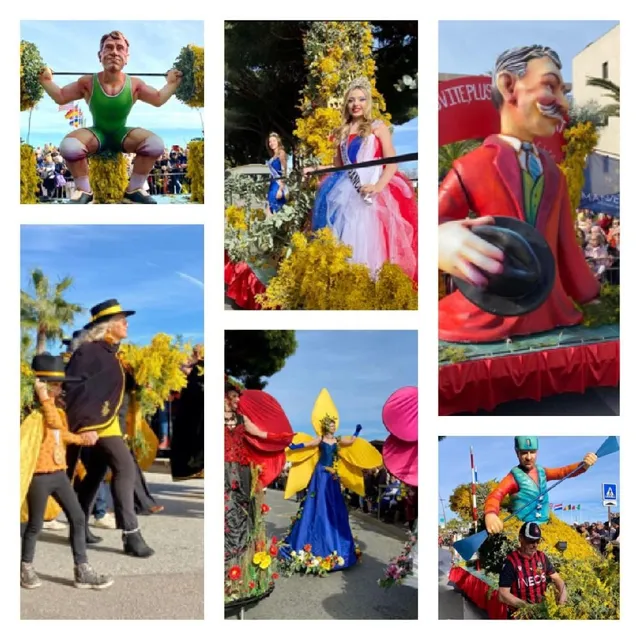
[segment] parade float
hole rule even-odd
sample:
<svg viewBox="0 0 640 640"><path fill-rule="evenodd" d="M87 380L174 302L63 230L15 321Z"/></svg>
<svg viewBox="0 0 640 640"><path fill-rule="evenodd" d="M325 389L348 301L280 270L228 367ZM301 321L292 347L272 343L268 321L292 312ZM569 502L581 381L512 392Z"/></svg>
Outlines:
<svg viewBox="0 0 640 640"><path fill-rule="evenodd" d="M519 279L522 275L521 253L506 251L507 278L490 277L487 292L495 297L487 307L480 289L455 273L439 271L439 415L492 411L502 403L522 399L540 400L548 396L570 392L584 393L590 387L616 387L619 383L619 287L595 283L575 236L574 221L580 201L586 160L597 144L597 132L591 123L571 121L565 108L562 120L554 110L564 99L558 95L539 97L554 114L551 130L539 135L539 123L529 123L547 181L537 178L534 186L520 180L517 162L506 141L498 139L505 116L492 103L492 76L473 76L451 79L439 84L439 147L475 139L474 150L454 160L446 177L442 176L439 199L440 231L453 220L460 222L484 215L511 219L496 225L504 237L487 237L488 227L476 228L473 233L502 248L509 230L521 236L516 241L529 252L536 242L548 256L535 261L535 269L524 276L529 282ZM542 267L551 275L546 292L534 291L542 286ZM521 241L527 230L516 222L532 227L538 237ZM507 101L508 116L518 118L517 103ZM516 301L512 306L492 304L498 299ZM523 190L533 198L523 203ZM540 297L534 304L528 294Z"/></svg>
<svg viewBox="0 0 640 640"><path fill-rule="evenodd" d="M266 212L267 182L258 177L236 176L225 180L225 297L239 309L417 309L417 286L397 265L385 263L374 278L365 265L351 263L352 249L336 240L328 229L312 234L309 223L319 179L302 180L301 166L316 167L332 163L335 151L332 135L341 123L342 99L353 78L364 77L371 86L372 116L388 125L391 119L382 96L376 88L374 62L372 58L373 36L368 22L314 22L304 38L305 58L308 74L299 107L301 113L294 132L297 142L294 170L287 178L287 203L276 213Z"/></svg>
<svg viewBox="0 0 640 640"><path fill-rule="evenodd" d="M129 178L124 153L118 151L106 150L89 157L89 180L95 193L93 203L120 203ZM181 49L174 63L174 69L181 73L181 82L175 94L176 98L191 108L199 109L204 106L204 48L189 44ZM45 94L39 79L42 70L47 67L35 43L22 40L20 44L20 111L29 111L29 127L34 109ZM182 203L204 203L204 138L195 138L187 144L187 178L191 181L190 196ZM27 141L21 141L21 204L34 204L38 202L36 195L38 185L35 150ZM68 76L76 78L93 74L88 72L55 71L55 76ZM127 74L142 77L164 77L166 73L150 72ZM73 110L66 114L70 124L78 128L80 119L68 117Z"/></svg>
<svg viewBox="0 0 640 640"><path fill-rule="evenodd" d="M585 462L571 466L576 468L555 483L547 485L545 480L535 489L532 501L528 501L523 490L524 484L518 488L520 493L507 497L496 516L502 521L502 531L491 535L484 528L452 544L462 559L452 564L449 574L449 582L465 595L474 605L486 612L490 619L507 619L509 610L499 597L499 577L508 554L519 547L519 532L523 522L537 522L543 536L537 548L549 558L566 585L567 601L563 605L558 604L555 590L548 587L541 602L528 605L512 613L515 619L620 619L620 581L619 562L615 559L610 546L602 556L588 540L577 532L575 528L553 515L548 499L548 493L558 484L584 471ZM616 437L608 437L595 454L598 458L616 453L620 448ZM485 521L490 502L500 485L492 483L493 490L484 504L475 511L474 520ZM464 502L458 499L450 504L452 510L464 520L468 519L469 508L464 509ZM472 495L472 486L464 485L457 489ZM538 467L538 473L555 471Z"/></svg>

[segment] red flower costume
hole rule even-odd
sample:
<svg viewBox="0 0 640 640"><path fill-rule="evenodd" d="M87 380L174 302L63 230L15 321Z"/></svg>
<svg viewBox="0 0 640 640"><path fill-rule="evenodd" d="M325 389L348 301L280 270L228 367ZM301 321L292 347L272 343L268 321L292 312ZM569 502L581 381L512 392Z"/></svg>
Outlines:
<svg viewBox="0 0 640 640"><path fill-rule="evenodd" d="M225 425L224 454L225 458L225 605L262 597L268 594L271 585L270 570L263 569L253 562L255 554L264 551L266 538L263 516L269 509L262 502L263 488L272 482L281 471L285 461L284 449L291 441L293 433L285 414L275 399L262 391L245 391L240 401L238 414ZM262 431L267 430L267 438L263 439L250 435L245 424L244 415ZM233 569L248 565L249 570L240 575Z"/></svg>

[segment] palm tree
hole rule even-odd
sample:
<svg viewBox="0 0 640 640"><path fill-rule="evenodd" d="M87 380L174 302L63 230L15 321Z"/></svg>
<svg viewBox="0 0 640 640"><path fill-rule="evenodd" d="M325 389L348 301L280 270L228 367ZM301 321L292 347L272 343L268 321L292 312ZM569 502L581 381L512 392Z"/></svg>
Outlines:
<svg viewBox="0 0 640 640"><path fill-rule="evenodd" d="M596 77L588 77L587 79L587 86L597 87L608 92L608 93L603 94L603 97L614 101L614 104L609 104L603 107L603 112L608 116L620 117L620 87L610 80Z"/></svg>
<svg viewBox="0 0 640 640"><path fill-rule="evenodd" d="M63 326L73 324L75 314L83 311L83 307L77 304L68 302L63 298L63 294L71 285L73 281L70 277L63 278L53 287L49 285L49 280L40 269L36 269L31 272L31 284L36 297L33 297L26 292L21 290L21 327L25 330L36 330L36 354L42 354L46 349L46 344L48 340L62 339L64 334Z"/></svg>
<svg viewBox="0 0 640 640"><path fill-rule="evenodd" d="M482 140L464 140L439 147L438 170L439 179L442 180L450 170L454 161L469 152L480 146Z"/></svg>

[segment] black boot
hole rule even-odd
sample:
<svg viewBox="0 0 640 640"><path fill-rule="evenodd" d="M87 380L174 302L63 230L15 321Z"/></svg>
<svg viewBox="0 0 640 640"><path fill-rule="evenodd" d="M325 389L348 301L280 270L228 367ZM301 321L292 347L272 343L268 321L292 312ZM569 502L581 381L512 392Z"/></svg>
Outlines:
<svg viewBox="0 0 640 640"><path fill-rule="evenodd" d="M149 557L155 553L154 550L149 547L144 540L139 530L128 533L123 532L122 536L124 549L125 554L143 558Z"/></svg>
<svg viewBox="0 0 640 640"><path fill-rule="evenodd" d="M86 527L86 543L89 544L96 544L102 541L104 539L103 538L95 535L90 531L89 527Z"/></svg>

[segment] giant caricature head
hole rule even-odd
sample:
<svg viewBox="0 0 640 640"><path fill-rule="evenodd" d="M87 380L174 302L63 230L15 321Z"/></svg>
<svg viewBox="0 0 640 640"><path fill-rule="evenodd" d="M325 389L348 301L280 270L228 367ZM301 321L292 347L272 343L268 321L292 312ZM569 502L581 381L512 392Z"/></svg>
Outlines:
<svg viewBox="0 0 640 640"><path fill-rule="evenodd" d="M128 62L129 52L129 42L121 31L113 31L102 36L100 42L100 49L98 53L98 57L103 66L104 70L113 73L121 71Z"/></svg>
<svg viewBox="0 0 640 640"><path fill-rule="evenodd" d="M536 464L538 447L538 438L531 436L517 436L515 439L515 450L519 460L520 466L527 472L531 470Z"/></svg>
<svg viewBox="0 0 640 640"><path fill-rule="evenodd" d="M569 105L565 95L565 86L561 72L562 65L557 53L548 47L537 45L508 49L498 57L493 73L492 100L501 113L501 132L530 142L535 137L549 137L554 134L556 126L561 123Z"/></svg>

